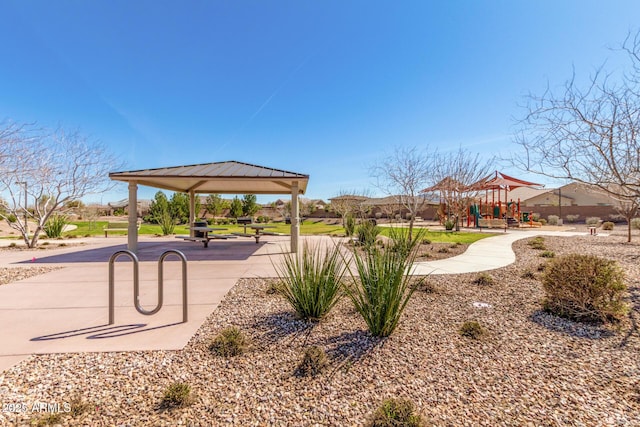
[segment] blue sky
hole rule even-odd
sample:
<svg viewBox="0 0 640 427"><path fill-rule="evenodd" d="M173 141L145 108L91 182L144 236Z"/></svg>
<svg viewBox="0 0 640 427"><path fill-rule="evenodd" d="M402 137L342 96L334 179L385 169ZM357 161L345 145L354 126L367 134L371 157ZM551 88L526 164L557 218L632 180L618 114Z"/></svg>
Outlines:
<svg viewBox="0 0 640 427"><path fill-rule="evenodd" d="M230 160L237 160L311 175L307 197L327 199L342 191L368 189L376 193L368 168L398 146L436 147L442 151L464 147L484 155L517 149L510 141L524 95L562 84L574 67L582 79L606 60L611 68L621 67L626 57L609 49L621 43L628 31L638 30L639 1L405 1L256 1L12 1L0 0L2 54L0 58L0 118L23 122L37 121L41 126L76 128L109 146L126 164L126 170ZM105 202L127 197L125 186L101 198ZM156 190L142 187L139 198L151 198ZM524 178L535 178L502 168Z"/></svg>

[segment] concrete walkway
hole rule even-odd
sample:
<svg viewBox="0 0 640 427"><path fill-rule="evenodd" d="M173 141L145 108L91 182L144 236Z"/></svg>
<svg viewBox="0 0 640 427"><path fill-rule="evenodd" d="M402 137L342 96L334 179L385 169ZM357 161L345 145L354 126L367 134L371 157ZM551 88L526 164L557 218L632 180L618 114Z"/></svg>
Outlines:
<svg viewBox="0 0 640 427"><path fill-rule="evenodd" d="M458 274L491 270L503 267L515 262L515 254L512 248L513 241L540 235L557 236L587 235L585 233L566 231L557 231L533 229L521 230L511 229L507 232L480 240L470 245L464 253L457 256L440 260L415 263L412 272L419 275L440 274Z"/></svg>

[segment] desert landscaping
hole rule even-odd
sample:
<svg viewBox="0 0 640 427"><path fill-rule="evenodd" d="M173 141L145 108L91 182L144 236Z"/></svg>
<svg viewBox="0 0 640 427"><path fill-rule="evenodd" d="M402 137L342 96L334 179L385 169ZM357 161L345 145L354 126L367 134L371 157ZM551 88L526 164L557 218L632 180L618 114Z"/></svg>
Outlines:
<svg viewBox="0 0 640 427"><path fill-rule="evenodd" d="M617 261L624 270L629 314L619 322L607 324L578 323L542 311L541 267L547 260L524 239L515 242L516 263L484 274L484 280L477 280L479 274L433 275L414 293L395 332L387 338L372 337L346 297L318 324L299 320L284 299L273 289L273 277L241 279L181 351L160 351L34 355L0 375L0 389L4 402L66 402L74 409L53 417L30 412L2 413L3 420L20 425L31 423L77 425L365 425L384 398L410 399L427 425L634 425L640 423L640 333L637 325L640 309L639 243L626 243L622 228L605 236L543 237L545 247L557 256L570 253L595 254ZM247 351L234 357L217 356L208 348L216 335L232 325L248 337ZM328 367L313 377L300 376L298 370L306 347L320 346L328 356ZM163 404L163 395L174 382L190 386L187 404L174 406ZM476 320L483 332L473 339L460 333L462 323Z"/></svg>

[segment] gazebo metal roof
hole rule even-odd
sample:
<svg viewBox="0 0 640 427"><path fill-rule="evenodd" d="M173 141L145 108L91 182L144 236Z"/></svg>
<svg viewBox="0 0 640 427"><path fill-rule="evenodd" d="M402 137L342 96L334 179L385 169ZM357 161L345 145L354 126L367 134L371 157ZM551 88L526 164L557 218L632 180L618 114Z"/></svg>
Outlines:
<svg viewBox="0 0 640 427"><path fill-rule="evenodd" d="M299 194L304 194L309 180L308 175L235 161L224 161L211 163L130 171L116 172L110 173L109 177L114 180L129 182L134 181L138 184L180 192L210 193L221 194L284 194L291 193L294 181L298 184Z"/></svg>

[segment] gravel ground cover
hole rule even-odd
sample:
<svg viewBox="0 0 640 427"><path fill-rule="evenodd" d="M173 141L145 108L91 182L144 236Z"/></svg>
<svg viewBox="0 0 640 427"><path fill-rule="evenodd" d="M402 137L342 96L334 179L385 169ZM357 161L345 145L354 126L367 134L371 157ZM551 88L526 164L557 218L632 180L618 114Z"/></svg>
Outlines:
<svg viewBox="0 0 640 427"><path fill-rule="evenodd" d="M62 267L48 266L36 266L32 267L0 267L0 285L2 285L29 278L35 276L47 273L61 268Z"/></svg>
<svg viewBox="0 0 640 427"><path fill-rule="evenodd" d="M613 327L578 324L542 312L538 267L546 261L523 241L515 242L516 264L489 272L495 282L490 285L474 285L475 274L428 277L429 286L415 293L396 332L389 339L372 339L348 300L342 300L324 321L314 326L295 319L283 298L270 292L269 280L249 279L240 281L182 351L37 355L0 374L0 394L3 406L0 421L21 425L44 421L69 425L224 425L261 426L362 425L385 397L410 398L430 425L613 426L640 425L640 334L637 327L640 313L640 243L625 244L621 234L608 237L544 237L545 246L557 255L574 252L595 254L618 260L626 271L632 309L628 319ZM212 356L207 345L220 330L233 325L245 332L253 342L248 353L230 359ZM329 370L317 377L301 378L293 375L305 348L312 345L323 347L332 361ZM187 382L193 390L193 404L171 410L159 404L165 389L174 382ZM460 336L459 328L467 319L479 322L488 331L479 341ZM74 412L55 415L31 411L45 404L71 405ZM491 305L476 308L478 301Z"/></svg>

